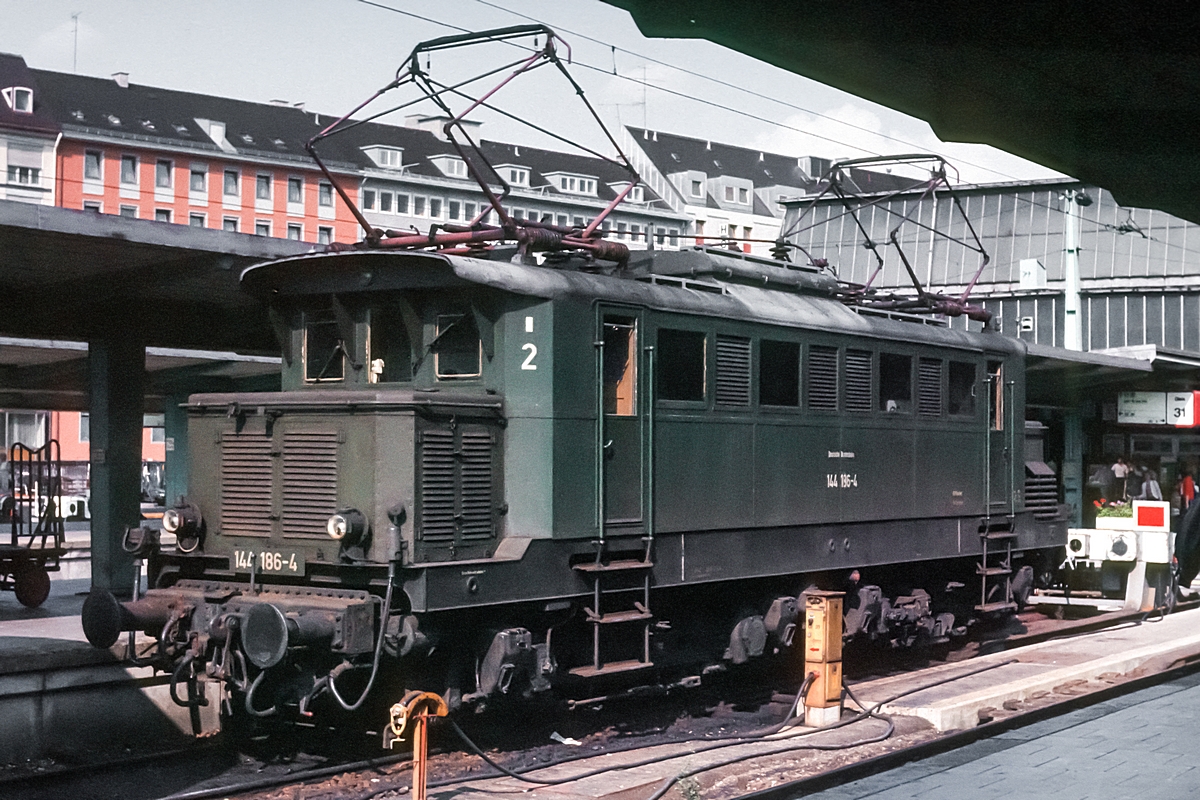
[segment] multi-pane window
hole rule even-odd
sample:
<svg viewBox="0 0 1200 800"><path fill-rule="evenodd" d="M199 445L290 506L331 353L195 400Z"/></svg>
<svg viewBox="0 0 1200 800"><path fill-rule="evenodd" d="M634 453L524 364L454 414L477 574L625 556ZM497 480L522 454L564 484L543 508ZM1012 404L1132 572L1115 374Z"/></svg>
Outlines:
<svg viewBox="0 0 1200 800"><path fill-rule="evenodd" d="M705 400L706 376L706 333L698 331L660 329L658 333L657 380L658 397L663 400L700 401Z"/></svg>
<svg viewBox="0 0 1200 800"><path fill-rule="evenodd" d="M381 212L390 213L392 209L393 194L389 192L381 192L379 196L379 209Z"/></svg>
<svg viewBox="0 0 1200 800"><path fill-rule="evenodd" d="M255 235L262 236L271 236L271 226L269 221L258 220L255 224Z"/></svg>
<svg viewBox="0 0 1200 800"><path fill-rule="evenodd" d="M40 182L40 169L32 167L10 165L7 170L7 178L9 183L29 185L38 185Z"/></svg>
<svg viewBox="0 0 1200 800"><path fill-rule="evenodd" d="M288 203L298 204L302 202L303 196L303 180L299 177L288 177Z"/></svg>
<svg viewBox="0 0 1200 800"><path fill-rule="evenodd" d="M224 176L223 193L227 196L232 196L236 197L239 193L239 173L235 170L224 170Z"/></svg>
<svg viewBox="0 0 1200 800"><path fill-rule="evenodd" d="M949 382L948 411L951 416L975 416L975 396L976 368L975 364L967 362L949 361Z"/></svg>
<svg viewBox="0 0 1200 800"><path fill-rule="evenodd" d="M702 181L698 180L691 180L691 193L693 197L702 197L704 193Z"/></svg>
<svg viewBox="0 0 1200 800"><path fill-rule="evenodd" d="M207 172L206 168L195 166L190 167L189 191L201 193L206 192L206 186Z"/></svg>
<svg viewBox="0 0 1200 800"><path fill-rule="evenodd" d="M189 215L189 225L192 227L196 227L201 228L205 227L205 216L202 214L193 213Z"/></svg>
<svg viewBox="0 0 1200 800"><path fill-rule="evenodd" d="M119 214L121 217L132 218L137 218L137 206L121 205L120 207Z"/></svg>
<svg viewBox="0 0 1200 800"><path fill-rule="evenodd" d="M433 218L441 218L442 210L442 200L439 198L430 198L429 203L429 216Z"/></svg>
<svg viewBox="0 0 1200 800"><path fill-rule="evenodd" d="M239 223L238 219L233 217L225 217L223 220L223 230L227 232L237 232Z"/></svg>
<svg viewBox="0 0 1200 800"><path fill-rule="evenodd" d="M101 151L89 150L85 152L84 165L84 178L87 180L101 180L102 176L102 155Z"/></svg>
<svg viewBox="0 0 1200 800"><path fill-rule="evenodd" d="M256 176L256 186L255 184L256 199L269 201L271 198L271 186L272 180L270 174L260 174Z"/></svg>
<svg viewBox="0 0 1200 800"><path fill-rule="evenodd" d="M425 216L425 210L426 198L421 196L414 196L413 201L413 216Z"/></svg>
<svg viewBox="0 0 1200 800"><path fill-rule="evenodd" d="M133 185L137 185L137 157L132 155L122 155L121 159L120 176L120 181L122 184Z"/></svg>
<svg viewBox="0 0 1200 800"><path fill-rule="evenodd" d="M396 214L409 214L409 196L405 194L396 194Z"/></svg>
<svg viewBox="0 0 1200 800"><path fill-rule="evenodd" d="M332 227L324 226L320 226L318 229L318 243L327 245L332 243L333 239L333 231Z"/></svg>
<svg viewBox="0 0 1200 800"><path fill-rule="evenodd" d="M287 238L289 239L298 241L302 239L302 226L299 224L289 223L287 227Z"/></svg>
<svg viewBox="0 0 1200 800"><path fill-rule="evenodd" d="M448 214L448 218L453 221L461 220L461 205L459 201L451 200L447 204Z"/></svg>
<svg viewBox="0 0 1200 800"><path fill-rule="evenodd" d="M318 185L318 205L324 207L331 207L334 205L333 196L333 188L331 184L323 182Z"/></svg>
<svg viewBox="0 0 1200 800"><path fill-rule="evenodd" d="M472 202L468 202L464 204L464 219L468 221L473 219L476 215L476 204Z"/></svg>
<svg viewBox="0 0 1200 800"><path fill-rule="evenodd" d="M799 343L763 340L760 343L759 391L759 403L764 405L794 407L799 406L800 362L800 347Z"/></svg>
<svg viewBox="0 0 1200 800"><path fill-rule="evenodd" d="M171 210L167 209L155 209L155 221L168 223L171 222Z"/></svg>
<svg viewBox="0 0 1200 800"><path fill-rule="evenodd" d="M880 386L878 410L888 413L910 413L912 408L912 356L889 353L881 353L879 357Z"/></svg>
<svg viewBox="0 0 1200 800"><path fill-rule="evenodd" d="M155 170L155 185L159 188L171 188L172 184L172 162L169 160L160 159L156 161Z"/></svg>
<svg viewBox="0 0 1200 800"><path fill-rule="evenodd" d="M375 206L376 191L368 189L363 191L362 201L363 209L366 210L374 210Z"/></svg>

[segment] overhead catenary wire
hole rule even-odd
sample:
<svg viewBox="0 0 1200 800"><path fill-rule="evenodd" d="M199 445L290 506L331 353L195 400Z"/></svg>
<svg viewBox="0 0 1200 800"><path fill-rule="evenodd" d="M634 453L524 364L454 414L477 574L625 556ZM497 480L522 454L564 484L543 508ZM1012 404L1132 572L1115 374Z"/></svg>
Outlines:
<svg viewBox="0 0 1200 800"><path fill-rule="evenodd" d="M647 62L661 66L767 101L874 136L906 146L927 149L924 145L855 124L799 105L778 97L753 90L748 87L634 51L559 25L551 25L556 29L575 37L609 48L613 55L613 66L610 75L622 78L628 78L617 72L615 54L619 51ZM496 9L527 20L549 24L537 18L486 0L474 0L476 3ZM957 162L1013 180L1019 179L1002 171L956 157ZM854 146L843 142L845 146Z"/></svg>

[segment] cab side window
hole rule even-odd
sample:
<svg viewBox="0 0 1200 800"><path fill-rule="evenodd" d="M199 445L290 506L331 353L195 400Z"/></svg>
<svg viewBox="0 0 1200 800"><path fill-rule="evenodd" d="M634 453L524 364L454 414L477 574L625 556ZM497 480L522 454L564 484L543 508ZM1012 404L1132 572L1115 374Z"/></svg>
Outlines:
<svg viewBox="0 0 1200 800"><path fill-rule="evenodd" d="M659 329L658 334L658 395L661 400L694 401L705 401L706 375L706 336L705 332L668 329Z"/></svg>

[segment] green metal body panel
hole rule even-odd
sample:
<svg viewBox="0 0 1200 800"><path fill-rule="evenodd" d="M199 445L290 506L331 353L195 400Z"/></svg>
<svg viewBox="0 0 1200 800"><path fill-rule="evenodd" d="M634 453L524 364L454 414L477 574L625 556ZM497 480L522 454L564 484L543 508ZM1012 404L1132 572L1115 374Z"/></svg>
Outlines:
<svg viewBox="0 0 1200 800"><path fill-rule="evenodd" d="M664 587L969 556L979 552L978 524L989 515L1014 517L1021 549L1052 546L1064 531L1036 522L1023 510L1023 345L1017 340L856 313L822 294L819 284L785 292L749 282L711 283L704 290L584 272L446 256L370 252L297 258L252 269L242 279L250 289L273 297L287 329L283 393L195 396L190 400L190 497L205 514L208 535L203 554L214 574L238 570L221 565L237 549L256 547L292 550L308 563L304 580L349 585L378 579L392 554L402 553L401 581L414 611L510 604L581 595L588 585L569 564L592 553L599 527L597 345L603 312L638 317L638 416L606 420L603 434L614 450L608 471L607 533L614 548L638 549L652 507L657 586ZM972 417L896 415L873 409L857 413L763 406L758 403L758 349L763 339L906 355L972 362L981 380L989 361L1004 362L1005 429L990 434L986 382L980 384ZM358 508L370 521L371 539L360 560L347 559L327 536L287 537L282 448L289 432L326 432L336 440L336 508ZM447 437L446 463L464 463L464 430L490 437L491 534L454 534L437 542L422 539L423 483L436 476L421 454L438 435ZM222 531L222 442L269 435L273 451L269 485L276 514L252 535ZM370 309L381 298L412 295L419 324L411 382L370 384ZM708 338L705 400L648 402L647 371L671 369L648 350L666 328L704 331ZM436 337L439 303L469 301L485 339L480 377L438 379L426 350ZM305 382L304 336L296 314L312 298L337 297L349 360L341 383ZM750 403L737 409L714 403L717 335L748 338L751 342ZM388 518L399 506L406 510L398 527Z"/></svg>

